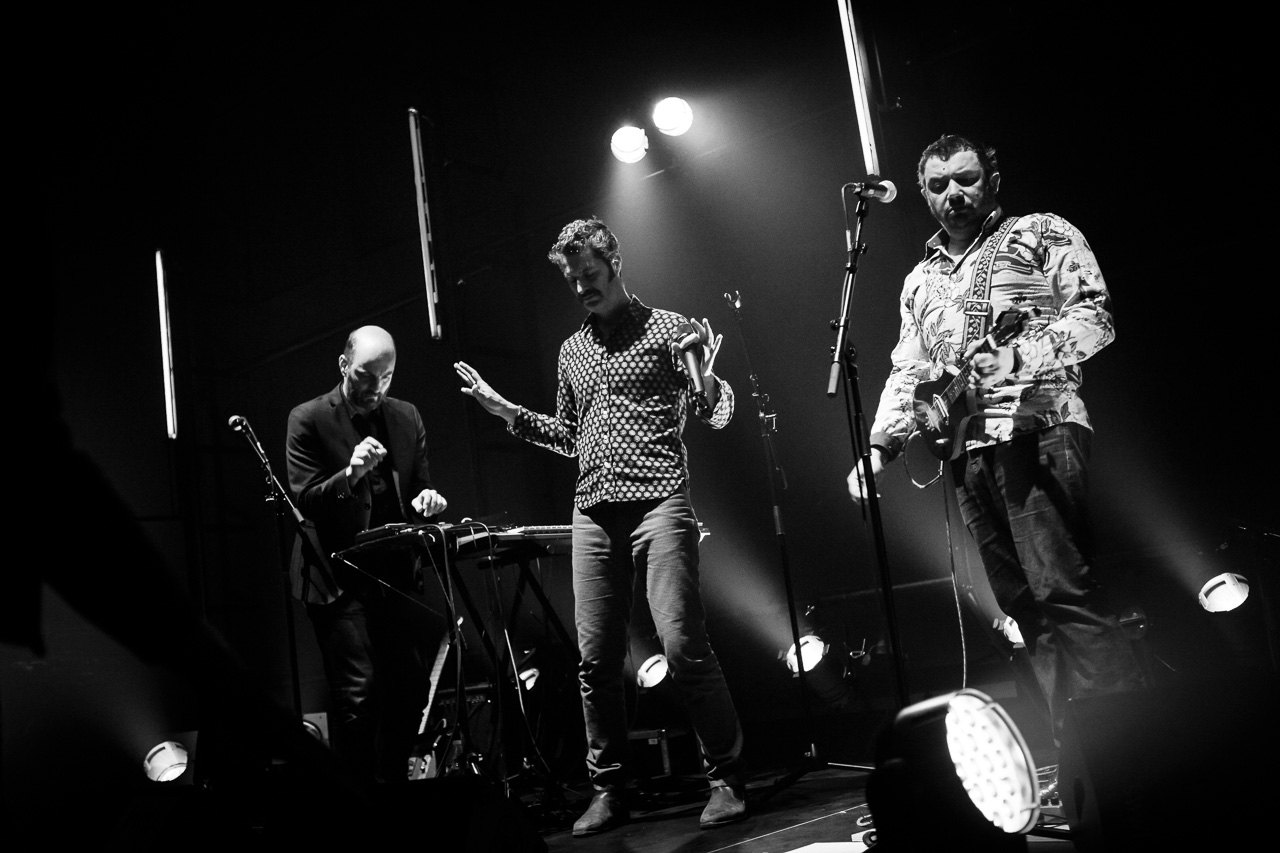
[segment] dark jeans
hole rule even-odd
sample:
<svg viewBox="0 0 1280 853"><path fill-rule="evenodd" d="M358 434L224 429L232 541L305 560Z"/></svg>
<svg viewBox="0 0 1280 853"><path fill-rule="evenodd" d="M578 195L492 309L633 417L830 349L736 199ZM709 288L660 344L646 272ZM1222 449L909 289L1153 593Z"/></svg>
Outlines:
<svg viewBox="0 0 1280 853"><path fill-rule="evenodd" d="M1140 665L1092 566L1091 525L1088 517L1086 464L1093 434L1077 424L1064 424L964 454L951 463L960 511L976 543L998 605L1017 622L1052 717L1055 742L1060 742L1067 699L1137 688L1144 684Z"/></svg>
<svg viewBox="0 0 1280 853"><path fill-rule="evenodd" d="M704 611L699 591L697 522L685 491L660 500L598 504L585 511L575 509L573 525L573 583L578 641L582 658L580 677L588 749L587 764L592 783L599 788L622 785L627 781L628 728L623 669L628 650L630 616L637 573L646 577L648 604L673 677L698 738L707 777L712 785L739 785L742 731L723 673L707 636Z"/></svg>
<svg viewBox="0 0 1280 853"><path fill-rule="evenodd" d="M330 733L333 751L343 765L359 782L407 781L408 763L429 692L429 663L444 629L411 601L368 582L357 583L332 604L307 607L320 648L330 695Z"/></svg>

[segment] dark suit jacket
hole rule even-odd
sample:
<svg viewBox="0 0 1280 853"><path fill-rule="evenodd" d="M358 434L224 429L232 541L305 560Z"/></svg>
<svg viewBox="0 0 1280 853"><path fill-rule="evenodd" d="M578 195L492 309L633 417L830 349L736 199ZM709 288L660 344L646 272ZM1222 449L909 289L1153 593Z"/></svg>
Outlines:
<svg viewBox="0 0 1280 853"><path fill-rule="evenodd" d="M368 528L372 504L369 477L361 478L353 491L349 486L344 472L361 437L350 418L339 387L326 394L295 407L288 418L287 459L289 483L300 513L314 525L322 556L296 545L291 566L291 583L294 596L308 603L326 604L334 600L341 591L337 584L325 576L325 558L354 544L356 534ZM405 522L427 521L411 507L411 501L425 488L432 488L428 468L425 429L417 408L408 402L387 397L381 406L386 428L385 442L394 470L394 484Z"/></svg>

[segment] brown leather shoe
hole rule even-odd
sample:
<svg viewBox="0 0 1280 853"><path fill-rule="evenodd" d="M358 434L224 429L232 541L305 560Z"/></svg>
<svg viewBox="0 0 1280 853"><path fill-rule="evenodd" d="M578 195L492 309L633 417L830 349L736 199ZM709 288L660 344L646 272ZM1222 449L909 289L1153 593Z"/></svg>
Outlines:
<svg viewBox="0 0 1280 853"><path fill-rule="evenodd" d="M574 823L572 833L574 837L592 835L612 829L629 821L630 817L629 810L622 800L620 792L610 789L596 791L588 807L582 816Z"/></svg>
<svg viewBox="0 0 1280 853"><path fill-rule="evenodd" d="M710 799L700 818L700 828L706 829L721 826L745 819L747 810L744 789L726 785L712 787Z"/></svg>

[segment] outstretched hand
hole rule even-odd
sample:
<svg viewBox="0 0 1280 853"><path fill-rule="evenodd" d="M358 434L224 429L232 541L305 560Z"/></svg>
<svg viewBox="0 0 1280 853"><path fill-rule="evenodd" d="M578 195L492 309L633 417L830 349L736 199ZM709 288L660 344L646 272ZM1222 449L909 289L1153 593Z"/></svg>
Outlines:
<svg viewBox="0 0 1280 853"><path fill-rule="evenodd" d="M456 362L453 367L464 384L460 392L476 399L485 410L497 416L502 417L509 423L513 423L518 407L508 401L485 382L478 372L464 362Z"/></svg>

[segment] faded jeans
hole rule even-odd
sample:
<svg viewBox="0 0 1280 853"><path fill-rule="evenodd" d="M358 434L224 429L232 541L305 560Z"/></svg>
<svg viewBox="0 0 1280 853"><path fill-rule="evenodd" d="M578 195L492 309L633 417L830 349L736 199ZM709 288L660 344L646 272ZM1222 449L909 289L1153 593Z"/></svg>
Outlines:
<svg viewBox="0 0 1280 853"><path fill-rule="evenodd" d="M672 675L697 736L707 777L712 785L739 785L742 731L723 673L707 636L704 610L699 591L697 522L686 491L658 500L604 503L574 512L572 565L576 623L581 656L580 681L588 749L587 764L592 783L598 788L621 786L627 781L628 725L623 670L629 647L629 623L637 574L646 577L648 604Z"/></svg>
<svg viewBox="0 0 1280 853"><path fill-rule="evenodd" d="M967 452L952 463L960 511L974 539L999 606L1018 623L1039 685L1049 706L1055 742L1060 743L1068 698L1110 693L1141 687L1145 681L1138 660L1115 612L1110 608L1092 562L1092 536L1087 504L1087 462L1093 433L1077 424L1065 424L1017 437L1011 441Z"/></svg>

